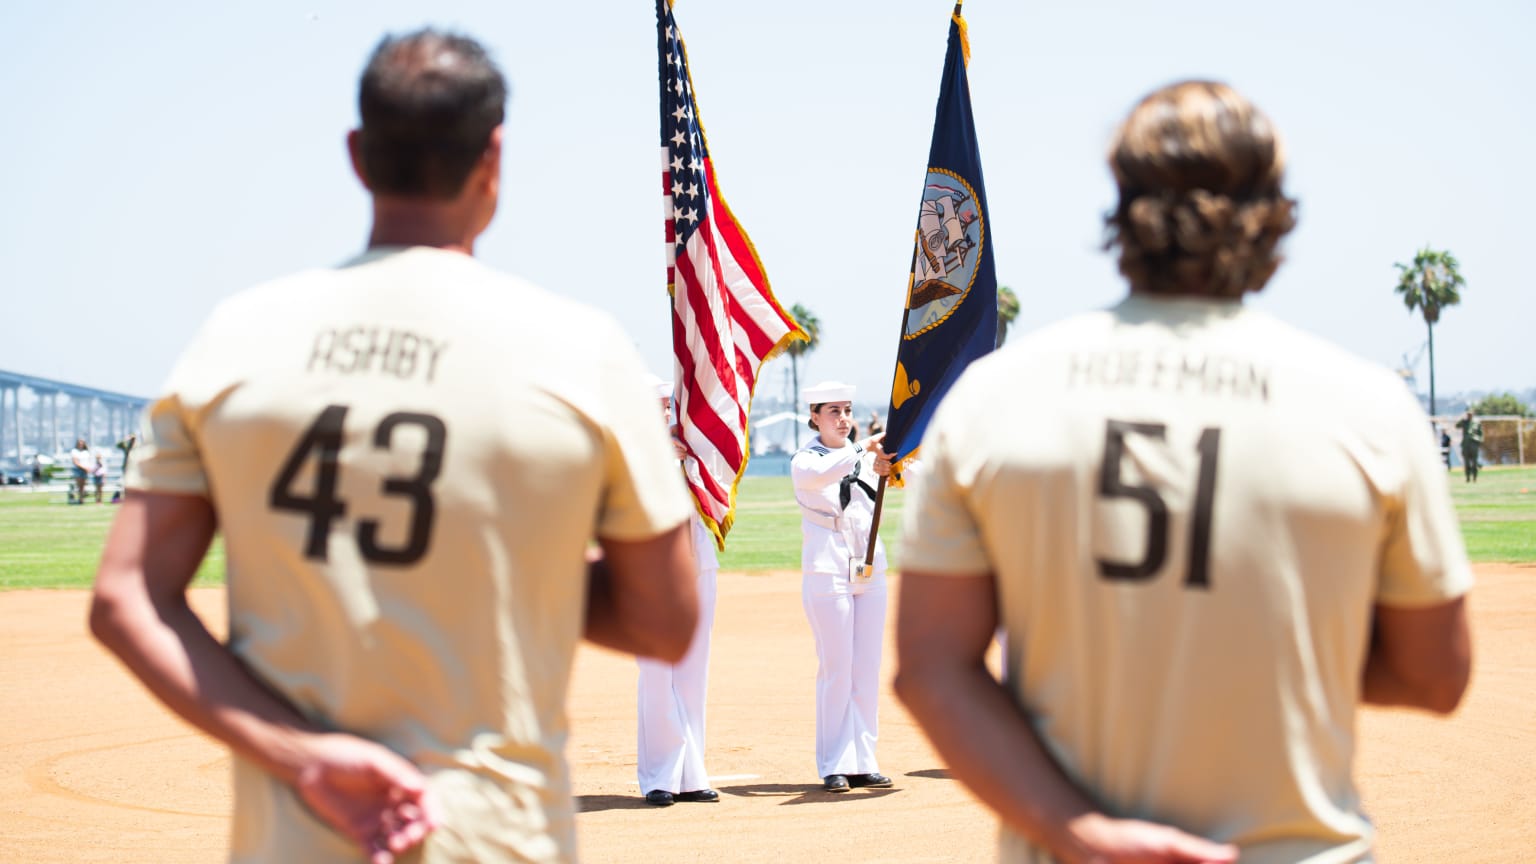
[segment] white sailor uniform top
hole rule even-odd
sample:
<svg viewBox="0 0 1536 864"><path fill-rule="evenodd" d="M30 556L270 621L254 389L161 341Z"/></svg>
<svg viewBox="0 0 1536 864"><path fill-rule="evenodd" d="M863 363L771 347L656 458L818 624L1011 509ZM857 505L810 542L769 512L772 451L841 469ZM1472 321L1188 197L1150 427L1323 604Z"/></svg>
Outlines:
<svg viewBox="0 0 1536 864"><path fill-rule="evenodd" d="M829 449L818 437L795 453L791 461L791 471L796 499L802 510L802 529L803 535L802 570L807 573L839 574L845 582L848 578L850 560L863 561L866 554L878 478L873 469L874 455L850 441L838 450ZM877 539L873 570L877 577L883 575L886 565L884 545Z"/></svg>

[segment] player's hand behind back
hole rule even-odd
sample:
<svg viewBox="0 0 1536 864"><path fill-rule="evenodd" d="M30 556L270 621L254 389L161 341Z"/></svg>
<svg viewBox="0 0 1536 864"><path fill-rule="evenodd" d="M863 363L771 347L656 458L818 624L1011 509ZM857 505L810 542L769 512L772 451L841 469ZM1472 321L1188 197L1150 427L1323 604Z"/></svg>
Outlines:
<svg viewBox="0 0 1536 864"><path fill-rule="evenodd" d="M335 733L323 735L313 759L300 772L295 785L300 796L316 815L367 852L369 864L392 864L395 856L420 844L437 824L427 797L426 778L419 768L393 751L377 743L351 735Z"/></svg>
<svg viewBox="0 0 1536 864"><path fill-rule="evenodd" d="M1137 820L1109 818L1098 814L1091 814L1072 821L1070 832L1079 845L1071 854L1063 856L1063 860L1081 864L1229 864L1238 860L1238 848L1229 844L1222 844L1192 835L1170 826Z"/></svg>

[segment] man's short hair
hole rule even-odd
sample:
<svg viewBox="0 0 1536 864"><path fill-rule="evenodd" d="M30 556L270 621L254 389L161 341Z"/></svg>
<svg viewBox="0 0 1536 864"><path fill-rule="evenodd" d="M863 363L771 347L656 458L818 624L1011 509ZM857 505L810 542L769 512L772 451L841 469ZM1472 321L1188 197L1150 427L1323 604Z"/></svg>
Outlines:
<svg viewBox="0 0 1536 864"><path fill-rule="evenodd" d="M504 78L483 47L472 38L428 29L399 36L386 36L375 49L363 73L359 90L360 130L360 158L364 174L374 194L405 197L448 199L456 197L488 145L492 131L503 122L507 90Z"/></svg>
<svg viewBox="0 0 1536 864"><path fill-rule="evenodd" d="M1106 216L1106 249L1119 248L1119 268L1136 292L1236 298L1261 289L1279 266L1278 243L1295 225L1296 202L1283 194L1284 153L1282 145L1268 118L1228 85L1206 81L1185 81L1162 88L1144 98L1121 125L1110 148L1109 163L1119 190L1118 206Z"/></svg>

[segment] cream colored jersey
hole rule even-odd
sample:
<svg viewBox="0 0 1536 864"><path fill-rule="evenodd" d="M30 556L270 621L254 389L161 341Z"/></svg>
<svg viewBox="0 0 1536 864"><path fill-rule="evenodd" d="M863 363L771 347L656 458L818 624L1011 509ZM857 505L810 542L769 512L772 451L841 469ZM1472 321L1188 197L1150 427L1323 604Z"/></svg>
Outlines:
<svg viewBox="0 0 1536 864"><path fill-rule="evenodd" d="M1352 779L1354 726L1374 604L1409 607L1442 603L1469 590L1470 572L1425 415L1396 377L1238 303L1132 297L1112 309L1075 318L1028 336L970 367L939 408L922 446L926 472L905 510L904 568L959 574L995 573L1011 691L1067 774L1114 815L1151 819L1241 846L1244 863L1366 861L1373 836ZM1050 859L1005 831L1002 860L1023 863Z"/></svg>
<svg viewBox="0 0 1536 864"><path fill-rule="evenodd" d="M267 683L320 723L377 739L424 766L446 819L425 845L425 861L569 861L575 856L573 805L565 760L567 683L585 619L585 548L592 537L643 540L682 524L692 510L640 359L625 334L608 316L492 270L467 256L428 248L377 250L337 269L307 272L235 296L218 307L179 362L162 397L148 411L150 432L128 482L135 490L206 495L216 508L227 555L230 647ZM233 861L360 861L357 850L310 815L290 789L237 759Z"/></svg>

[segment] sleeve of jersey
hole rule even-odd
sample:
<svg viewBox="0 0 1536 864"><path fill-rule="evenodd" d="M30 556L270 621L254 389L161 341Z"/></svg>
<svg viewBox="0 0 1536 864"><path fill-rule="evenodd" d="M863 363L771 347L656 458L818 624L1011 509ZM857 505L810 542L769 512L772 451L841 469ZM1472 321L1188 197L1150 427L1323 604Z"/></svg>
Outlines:
<svg viewBox="0 0 1536 864"><path fill-rule="evenodd" d="M595 525L598 537L620 540L645 540L662 533L687 520L694 510L685 486L654 392L645 380L645 368L624 333L615 324L607 337L594 337L594 349L606 352L600 367L599 395L606 414L603 432L606 495Z"/></svg>
<svg viewBox="0 0 1536 864"><path fill-rule="evenodd" d="M180 397L174 393L162 397L147 407L144 419L145 440L135 449L124 483L130 490L208 496L208 486L201 455L186 421L187 413Z"/></svg>
<svg viewBox="0 0 1536 864"><path fill-rule="evenodd" d="M1388 607L1418 607L1440 604L1467 593L1473 580L1460 529L1451 501L1447 476L1428 432L1430 420L1404 390L1399 444L1406 467L1402 489L1389 505L1387 533L1382 545L1381 572L1375 601Z"/></svg>
<svg viewBox="0 0 1536 864"><path fill-rule="evenodd" d="M142 418L143 438L133 452L124 482L128 489L163 493L208 496L210 492L205 465L199 443L198 419L206 407L210 371L217 365L207 351L219 343L218 326L222 305L206 322L179 358L158 399L150 404Z"/></svg>
<svg viewBox="0 0 1536 864"><path fill-rule="evenodd" d="M993 571L970 501L970 486L974 479L962 461L952 428L964 429L966 420L955 406L954 392L937 411L921 445L924 463L920 480L909 489L903 515L902 569L952 575L982 575Z"/></svg>

